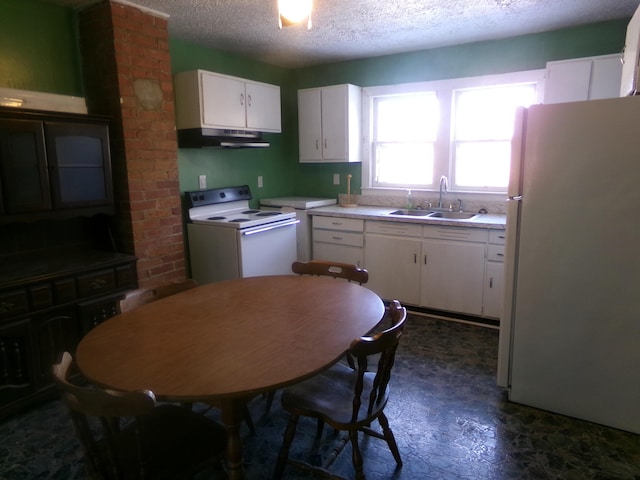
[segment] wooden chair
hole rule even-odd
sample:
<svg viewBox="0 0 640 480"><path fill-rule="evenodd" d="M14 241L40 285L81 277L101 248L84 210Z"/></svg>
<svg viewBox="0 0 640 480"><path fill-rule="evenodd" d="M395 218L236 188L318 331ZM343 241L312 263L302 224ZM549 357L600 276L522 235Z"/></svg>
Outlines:
<svg viewBox="0 0 640 480"><path fill-rule="evenodd" d="M345 279L351 282L356 282L362 285L368 282L368 274L367 270L359 268L357 265L345 263L316 260L312 260L306 263L297 261L292 264L292 272L303 275L330 276L334 278L340 278Z"/></svg>
<svg viewBox="0 0 640 480"><path fill-rule="evenodd" d="M399 340L402 334L406 316L406 311L396 299L390 306L391 326L382 332L353 340L349 351L358 362L355 371L348 366L340 363L318 375L284 390L281 399L283 408L291 414L274 472L274 479L281 478L286 463L330 476L327 470L342 449L338 447L321 468L307 463L288 458L290 446L294 437L298 421L301 416L310 417L327 423L337 430L346 430L349 436L344 439L342 447L350 440L352 444L352 458L357 480L365 480L363 461L358 442L358 432L362 431L366 434L386 440L398 467L403 466L396 442L384 412L388 400L389 390L388 386ZM376 372L368 371L368 360L373 356L378 359ZM370 424L377 419L382 428L382 434L372 429Z"/></svg>
<svg viewBox="0 0 640 480"><path fill-rule="evenodd" d="M186 279L185 281L179 282L175 282L155 287L150 289L136 290L128 292L124 299L119 302L119 309L121 313L126 312L138 307L152 302L181 292L196 287L197 285L196 281L192 279Z"/></svg>
<svg viewBox="0 0 640 480"><path fill-rule="evenodd" d="M177 405L157 405L152 391L126 392L117 392L90 386L77 385L70 381L74 369L72 356L65 352L60 363L52 366L53 375L63 401L67 406L79 440L84 450L88 478L109 479L168 479L189 478L194 474L210 468L222 468L221 460L226 447L226 431L222 426L204 416L197 414Z"/></svg>

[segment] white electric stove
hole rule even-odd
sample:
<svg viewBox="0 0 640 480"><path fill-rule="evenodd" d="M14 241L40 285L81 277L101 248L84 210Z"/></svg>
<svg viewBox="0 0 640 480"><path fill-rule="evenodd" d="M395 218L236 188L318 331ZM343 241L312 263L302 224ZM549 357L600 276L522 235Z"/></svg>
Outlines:
<svg viewBox="0 0 640 480"><path fill-rule="evenodd" d="M291 274L291 265L296 259L296 226L299 222L294 211L280 211L253 209L248 205L252 197L248 185L202 190L185 193L185 202L187 210L187 230L191 271L192 277L200 284L235 278L254 276Z"/></svg>

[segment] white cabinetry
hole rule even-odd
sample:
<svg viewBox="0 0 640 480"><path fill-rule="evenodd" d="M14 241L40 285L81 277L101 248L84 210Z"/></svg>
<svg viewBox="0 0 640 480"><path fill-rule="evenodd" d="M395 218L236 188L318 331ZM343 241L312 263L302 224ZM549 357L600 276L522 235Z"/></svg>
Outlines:
<svg viewBox="0 0 640 480"><path fill-rule="evenodd" d="M355 85L346 84L317 88L298 90L299 144L299 159L301 163L312 162L355 162L360 161L360 130L361 108L361 89Z"/></svg>
<svg viewBox="0 0 640 480"><path fill-rule="evenodd" d="M390 300L397 299L404 303L418 305L420 301L421 249L422 233L422 226L415 224L378 221L366 221L365 266L369 273L369 280L367 286L383 298Z"/></svg>
<svg viewBox="0 0 640 480"><path fill-rule="evenodd" d="M231 130L269 132L281 133L281 118L280 87L278 86L200 70L177 73L174 80L176 103L176 125L178 129L209 128Z"/></svg>
<svg viewBox="0 0 640 480"><path fill-rule="evenodd" d="M544 104L558 103L619 97L622 71L621 56L617 54L600 56L550 62L547 63L545 84L544 99Z"/></svg>
<svg viewBox="0 0 640 480"><path fill-rule="evenodd" d="M503 294L504 264L505 231L501 230L490 230L489 235L489 243L487 251L487 261L484 285L484 304L483 317L501 318L502 314Z"/></svg>
<svg viewBox="0 0 640 480"><path fill-rule="evenodd" d="M337 217L329 217L313 215L313 249L312 258L318 260L324 260L354 264L359 266L363 266L364 226L364 221L359 219L352 219Z"/></svg>
<svg viewBox="0 0 640 480"><path fill-rule="evenodd" d="M482 229L428 225L423 227L422 257L421 298L421 305L428 308L481 316L483 307L483 293L485 262L485 254L489 231Z"/></svg>

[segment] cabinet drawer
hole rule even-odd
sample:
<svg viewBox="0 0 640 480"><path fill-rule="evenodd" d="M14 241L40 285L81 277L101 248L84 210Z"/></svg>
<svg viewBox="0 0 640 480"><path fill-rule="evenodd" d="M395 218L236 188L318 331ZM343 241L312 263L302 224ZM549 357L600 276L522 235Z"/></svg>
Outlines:
<svg viewBox="0 0 640 480"><path fill-rule="evenodd" d="M490 230L489 233L489 243L494 244L504 245L505 243L506 235L506 231L504 230Z"/></svg>
<svg viewBox="0 0 640 480"><path fill-rule="evenodd" d="M364 231L364 221L361 219L357 219L336 217L313 216L313 227L317 228L339 230L345 231L362 232Z"/></svg>
<svg viewBox="0 0 640 480"><path fill-rule="evenodd" d="M429 238L464 241L469 242L477 242L486 243L488 240L488 231L484 229L459 227L439 226L423 226L423 238Z"/></svg>
<svg viewBox="0 0 640 480"><path fill-rule="evenodd" d="M353 246L362 247L364 244L364 234L360 233L354 233L338 231L313 229L313 242L320 242Z"/></svg>
<svg viewBox="0 0 640 480"><path fill-rule="evenodd" d="M7 318L28 312L28 300L26 290L13 290L0 294L0 318Z"/></svg>
<svg viewBox="0 0 640 480"><path fill-rule="evenodd" d="M53 296L52 289L50 284L42 284L29 287L29 293L30 293L32 309L35 310L39 310L47 308L53 305Z"/></svg>
<svg viewBox="0 0 640 480"><path fill-rule="evenodd" d="M77 297L76 292L75 278L67 278L65 279L57 280L53 282L54 297L57 304L62 304L74 301Z"/></svg>
<svg viewBox="0 0 640 480"><path fill-rule="evenodd" d="M490 244L488 247L488 253L487 258L489 261L504 262L504 245L500 245Z"/></svg>
<svg viewBox="0 0 640 480"><path fill-rule="evenodd" d="M374 233L403 236L420 237L422 234L422 226L420 225L407 223L393 222L367 221L366 228L367 233Z"/></svg>
<svg viewBox="0 0 640 480"><path fill-rule="evenodd" d="M115 275L113 270L109 269L77 277L78 285L78 292L80 297L86 297L108 292L111 290L115 289Z"/></svg>

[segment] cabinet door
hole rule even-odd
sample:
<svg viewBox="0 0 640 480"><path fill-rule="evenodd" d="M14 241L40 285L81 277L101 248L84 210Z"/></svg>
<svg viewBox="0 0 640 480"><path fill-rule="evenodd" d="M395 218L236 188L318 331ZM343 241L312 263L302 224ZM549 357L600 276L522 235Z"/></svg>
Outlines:
<svg viewBox="0 0 640 480"><path fill-rule="evenodd" d="M251 130L255 130L265 132L281 132L281 116L280 89L278 86L261 83L246 82L246 105L247 127Z"/></svg>
<svg viewBox="0 0 640 480"><path fill-rule="evenodd" d="M20 399L27 394L35 391L35 378L33 370L33 350L30 338L30 323L28 319L17 321L0 325L0 373L0 406L5 405Z"/></svg>
<svg viewBox="0 0 640 480"><path fill-rule="evenodd" d="M322 125L321 120L322 116L321 95L320 89L309 89L298 91L299 144L299 158L300 162L311 162L322 161Z"/></svg>
<svg viewBox="0 0 640 480"><path fill-rule="evenodd" d="M485 298L483 315L487 317L501 318L503 299L503 290L504 264L499 262L487 262L487 265L485 281Z"/></svg>
<svg viewBox="0 0 640 480"><path fill-rule="evenodd" d="M544 98L544 103L547 104L587 100L589 97L589 90L592 62L590 58L583 60L577 60L553 62L549 62L547 65Z"/></svg>
<svg viewBox="0 0 640 480"><path fill-rule="evenodd" d="M419 304L420 299L421 240L390 236L389 237L367 234L365 248L365 267L369 273L368 287L386 300L399 299L402 303Z"/></svg>
<svg viewBox="0 0 640 480"><path fill-rule="evenodd" d="M348 91L346 85L322 88L322 141L323 159L326 161L346 161L348 157Z"/></svg>
<svg viewBox="0 0 640 480"><path fill-rule="evenodd" d="M421 305L430 308L480 316L482 312L485 257L486 245L482 243L452 242L433 240L423 240L422 247L422 263Z"/></svg>
<svg viewBox="0 0 640 480"><path fill-rule="evenodd" d="M37 385L39 389L50 386L53 382L50 371L53 363L59 362L63 352L68 351L73 354L79 339L79 330L73 306L55 309L48 313L39 314L33 318L34 335L38 353L36 365L36 373Z"/></svg>
<svg viewBox="0 0 640 480"><path fill-rule="evenodd" d="M609 56L594 58L592 67L590 87L589 98L591 100L609 98L615 98L619 96L622 71L622 65L620 55Z"/></svg>
<svg viewBox="0 0 640 480"><path fill-rule="evenodd" d="M108 129L107 124L61 123L45 122L45 131L54 209L110 205L113 201Z"/></svg>
<svg viewBox="0 0 640 480"><path fill-rule="evenodd" d="M25 120L0 120L0 173L3 210L8 214L51 210L51 200L45 148L44 132L42 122Z"/></svg>
<svg viewBox="0 0 640 480"><path fill-rule="evenodd" d="M202 122L203 126L212 128L233 129L246 129L246 114L245 107L246 103L245 82L239 79L203 72L201 77L202 97Z"/></svg>

